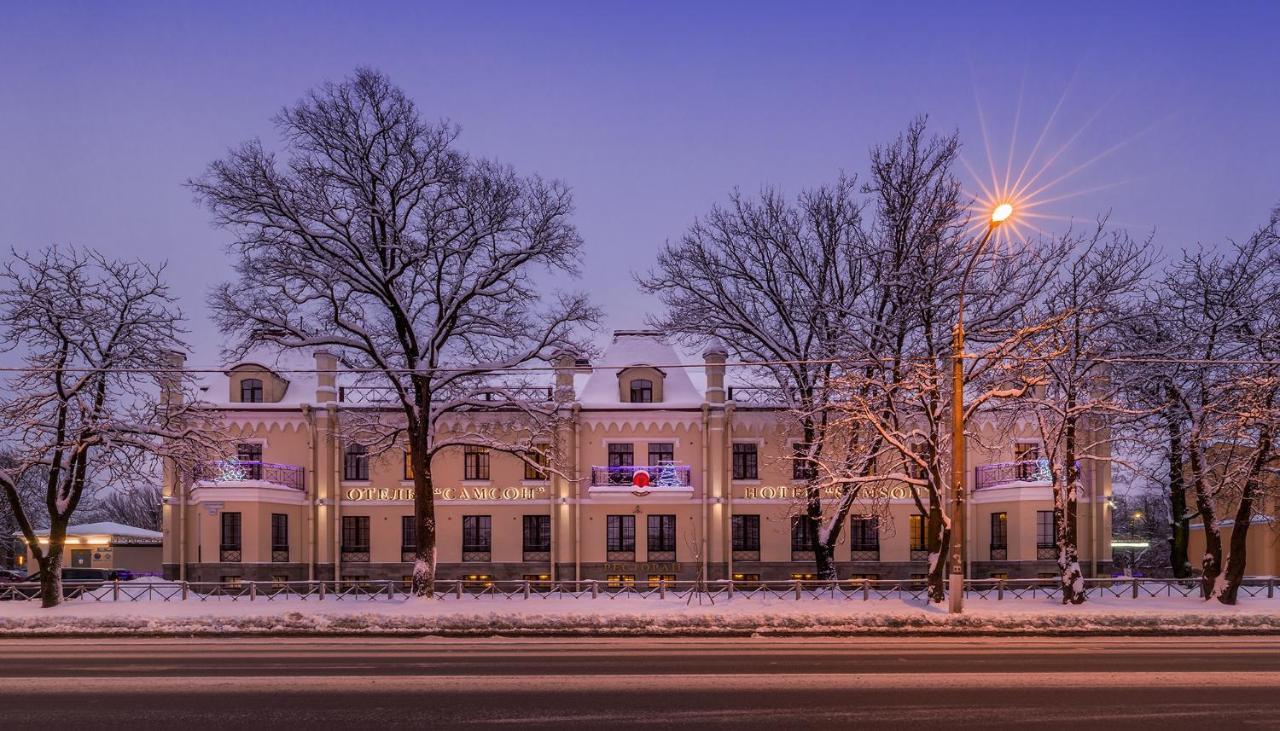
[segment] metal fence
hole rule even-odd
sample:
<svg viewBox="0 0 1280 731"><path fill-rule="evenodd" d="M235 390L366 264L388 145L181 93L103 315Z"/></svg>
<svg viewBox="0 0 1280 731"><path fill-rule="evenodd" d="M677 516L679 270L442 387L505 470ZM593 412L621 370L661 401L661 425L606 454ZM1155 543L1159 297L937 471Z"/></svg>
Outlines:
<svg viewBox="0 0 1280 731"><path fill-rule="evenodd" d="M927 598L924 580L754 581L657 581L641 583L601 581L550 581L528 580L500 581L453 579L434 582L434 600L464 602L486 598L529 600L568 598L604 601L628 597L706 601L766 598L785 600L833 600L866 601L889 599L925 602ZM348 581L137 582L125 581L66 581L62 587L65 600L80 603L125 602L265 602L295 600L352 602L391 601L408 597L408 583L389 580L352 580ZM1139 600L1157 597L1199 597L1201 584L1195 579L1097 578L1084 580L1087 598L1125 598ZM1045 579L974 579L965 581L965 597L1002 600L1061 598L1061 587L1056 581ZM1243 580L1239 593L1242 597L1276 599L1276 578L1253 577ZM40 585L30 583L0 584L0 601L32 601L40 599Z"/></svg>

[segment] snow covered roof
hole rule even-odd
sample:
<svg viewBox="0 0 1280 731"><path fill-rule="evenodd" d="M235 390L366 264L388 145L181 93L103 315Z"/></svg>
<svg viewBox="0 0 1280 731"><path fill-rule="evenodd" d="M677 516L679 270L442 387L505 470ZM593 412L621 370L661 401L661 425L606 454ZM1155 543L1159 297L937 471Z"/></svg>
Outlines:
<svg viewBox="0 0 1280 731"><path fill-rule="evenodd" d="M67 535L74 536L108 535L112 537L142 539L160 541L163 537L162 532L127 525L109 521L67 526ZM41 535L47 534L48 530L36 532ZM15 535L21 535L19 530Z"/></svg>
<svg viewBox="0 0 1280 731"><path fill-rule="evenodd" d="M588 374L580 374L575 379L575 389L580 403L588 408L651 409L664 407L696 407L704 403L705 377L701 367L675 367L685 362L670 343L658 332L621 330L615 332L611 342L605 349L600 359L602 365L616 367L596 367ZM662 404L635 404L622 402L619 396L618 374L625 368L638 366L658 367L665 371ZM703 385L694 384L695 378Z"/></svg>
<svg viewBox="0 0 1280 731"><path fill-rule="evenodd" d="M236 403L237 407L251 408L295 406L314 402L317 385L314 354L310 351L284 350L260 347L246 354L243 358L224 364L220 372L214 373L205 372L198 374L197 382L201 389L200 400L216 404L231 404L230 373L236 366L255 365L276 372L278 376L289 383L280 402L250 403Z"/></svg>

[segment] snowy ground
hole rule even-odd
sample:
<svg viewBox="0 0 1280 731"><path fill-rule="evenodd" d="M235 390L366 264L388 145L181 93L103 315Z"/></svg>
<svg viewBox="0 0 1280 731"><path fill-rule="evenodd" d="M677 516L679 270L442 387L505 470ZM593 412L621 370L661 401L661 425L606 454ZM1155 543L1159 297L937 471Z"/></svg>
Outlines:
<svg viewBox="0 0 1280 731"><path fill-rule="evenodd" d="M922 632L945 634L990 633L1035 634L1096 633L1151 634L1202 633L1280 633L1280 599L1247 598L1234 608L1185 597L1099 598L1080 606L1064 606L1049 598L968 599L963 616L948 616L944 606L929 606L906 598L868 601L758 597L699 602L669 597L532 598L468 597L445 600L409 600L402 598L324 601L292 599L219 601L73 602L48 610L26 601L0 602L0 637L64 634L105 635L317 634L570 635L800 635Z"/></svg>

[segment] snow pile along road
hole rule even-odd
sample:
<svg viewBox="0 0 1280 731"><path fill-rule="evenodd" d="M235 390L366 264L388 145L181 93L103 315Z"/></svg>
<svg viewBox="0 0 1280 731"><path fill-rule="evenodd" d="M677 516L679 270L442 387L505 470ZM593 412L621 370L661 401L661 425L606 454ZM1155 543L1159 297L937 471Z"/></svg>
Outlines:
<svg viewBox="0 0 1280 731"><path fill-rule="evenodd" d="M540 635L662 636L667 635L809 635L899 633L972 634L1073 634L1280 633L1280 599L1246 599L1234 608L1193 598L1098 599L1079 606L1064 606L1051 599L968 600L964 616L949 616L943 608L895 598L866 603L846 600L756 598L688 604L684 599L623 597L593 600L558 598L515 600L499 597L481 597L450 601L428 600L330 601L296 600L217 602L70 603L46 611L33 602L0 602L0 636L94 635L343 634Z"/></svg>

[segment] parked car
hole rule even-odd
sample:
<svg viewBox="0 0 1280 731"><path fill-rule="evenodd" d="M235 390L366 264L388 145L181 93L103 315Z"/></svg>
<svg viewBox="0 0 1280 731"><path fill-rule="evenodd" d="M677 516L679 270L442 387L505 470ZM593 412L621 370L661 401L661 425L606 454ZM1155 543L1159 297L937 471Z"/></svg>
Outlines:
<svg viewBox="0 0 1280 731"><path fill-rule="evenodd" d="M25 578L25 574L19 571L7 569L0 569L0 583L10 583L23 581Z"/></svg>

